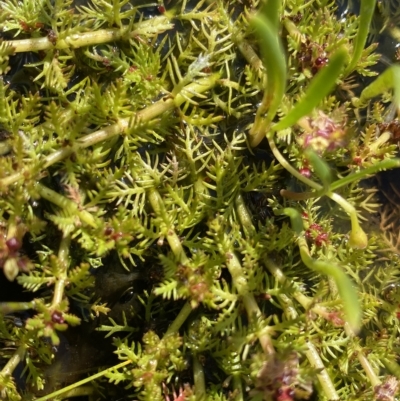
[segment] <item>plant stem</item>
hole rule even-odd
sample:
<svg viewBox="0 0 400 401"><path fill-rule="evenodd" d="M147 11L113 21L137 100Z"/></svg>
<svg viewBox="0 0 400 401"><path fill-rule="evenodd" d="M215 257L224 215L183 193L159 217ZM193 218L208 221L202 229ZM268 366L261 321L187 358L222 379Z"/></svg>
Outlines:
<svg viewBox="0 0 400 401"><path fill-rule="evenodd" d="M193 355L193 374L194 378L195 394L195 400L198 401L204 401L206 396L205 382L204 371L203 367L199 361L197 355Z"/></svg>
<svg viewBox="0 0 400 401"><path fill-rule="evenodd" d="M381 380L379 378L376 374L368 359L359 345L355 344L355 354L357 357L367 376L371 383L372 387L382 384ZM345 331L348 336L353 338L354 334L348 324L346 322L345 327Z"/></svg>
<svg viewBox="0 0 400 401"><path fill-rule="evenodd" d="M333 183L329 187L329 192L324 191L323 186L303 176L289 164L279 151L277 148L272 136L268 136L269 144L274 155L282 166L295 177L305 184L317 190L315 197L326 195L340 205L349 216L350 217L352 229L350 235L349 245L358 249L364 249L368 244L368 240L366 235L359 223L356 209L342 197L336 193L332 191ZM288 195L293 195L290 191Z"/></svg>
<svg viewBox="0 0 400 401"><path fill-rule="evenodd" d="M280 284L284 285L287 283L290 287L296 290L291 294L296 301L307 311L311 311L317 315L325 319L329 319L330 315L330 311L325 307L318 304L315 304L313 298L309 297L305 295L299 290L297 290L297 285L292 280L288 279L280 269L266 256L264 263L269 271ZM346 328L348 325L346 322ZM351 331L349 331L350 336Z"/></svg>
<svg viewBox="0 0 400 401"><path fill-rule="evenodd" d="M357 332L361 329L362 312L359 300L353 283L340 266L338 266L328 261L320 260L315 260L311 257L306 240L302 234L298 239L300 254L302 260L305 265L316 272L330 276L334 279L343 303L343 307L347 321L350 325L353 332Z"/></svg>
<svg viewBox="0 0 400 401"><path fill-rule="evenodd" d="M48 188L41 183L37 183L36 188L40 196L45 199L65 210L71 215L78 215L81 221L95 228L97 227L94 217L88 212L84 210L79 210L78 205L74 202L66 197Z"/></svg>
<svg viewBox="0 0 400 401"><path fill-rule="evenodd" d="M180 328L186 320L192 311L192 306L191 308L190 302L187 302L183 307L176 318L174 320L172 324L171 324L166 332L164 337L178 332Z"/></svg>
<svg viewBox="0 0 400 401"><path fill-rule="evenodd" d="M334 182L330 186L330 190L333 191L344 186L353 182L367 178L371 175L383 170L396 168L400 168L400 159L396 158L397 159L384 160L376 163L372 166L363 169L355 173L352 173Z"/></svg>
<svg viewBox="0 0 400 401"><path fill-rule="evenodd" d="M60 149L44 158L41 164L43 169L47 168L56 163L68 157L73 153L85 148L89 147L123 133L133 124L139 129L141 124L145 123L158 116L179 106L185 102L187 98L191 98L208 90L215 86L219 78L219 74L214 74L197 80L183 88L182 93L177 94L174 98L164 98L160 100L130 117L120 119L114 124L80 138L72 147ZM20 171L0 180L0 192L4 191L10 185L22 179L27 175L28 177L32 166L28 170L24 170Z"/></svg>
<svg viewBox="0 0 400 401"><path fill-rule="evenodd" d="M0 313L5 315L8 314L20 311L22 311L36 308L35 307L35 302L33 301L31 302L4 302L0 303Z"/></svg>
<svg viewBox="0 0 400 401"><path fill-rule="evenodd" d="M170 220L164 206L161 196L158 191L153 188L148 191L148 198L151 205L156 215L162 218L165 228L164 226L165 235L170 246L172 251L179 262L180 263L184 264L189 262L189 258L187 257L182 245L181 240L175 232L171 224Z"/></svg>
<svg viewBox="0 0 400 401"><path fill-rule="evenodd" d="M247 280L244 273L240 262L236 255L232 252L228 252L225 254L226 258L227 267L232 277L235 286L243 301L249 320L252 321L262 316L262 314L256 301L253 293L249 292ZM257 336L264 351L267 355L271 355L275 353L275 350L268 334L265 330Z"/></svg>
<svg viewBox="0 0 400 401"><path fill-rule="evenodd" d="M19 363L23 361L25 356L26 350L25 346L21 345L17 349L13 355L8 361L1 371L0 375L11 376L13 372L18 365Z"/></svg>
<svg viewBox="0 0 400 401"><path fill-rule="evenodd" d="M296 288L295 284L287 278L284 274L281 269L280 269L266 256L264 263L267 268L274 277L279 283L283 285L290 282L289 286ZM312 298L308 297L299 291L295 291L292 295L300 304L304 308L307 310L312 304L313 302Z"/></svg>
<svg viewBox="0 0 400 401"><path fill-rule="evenodd" d="M76 388L90 382L103 376L109 372L113 371L128 365L132 363L129 359L119 364L106 369L100 372L75 383L65 387L52 393L36 399L35 401L47 401Z"/></svg>
<svg viewBox="0 0 400 401"><path fill-rule="evenodd" d="M69 400L69 399L77 397L82 397L89 396L89 399L92 399L93 394L96 392L96 388L89 384L88 385L80 386L80 387L69 390L65 395L64 393L63 399Z"/></svg>
<svg viewBox="0 0 400 401"><path fill-rule="evenodd" d="M312 366L320 372L317 375L319 381L327 397L330 401L339 400L339 398L334 387L333 383L328 374L316 348L309 340L306 344L307 347L306 356ZM279 268L272 263L273 262L267 259L265 263L268 269L274 276L279 282L283 283L287 281L287 279ZM309 298L297 292L293 296L304 307L303 303L309 306L312 301L303 298ZM294 308L290 308L290 313L294 319L297 317L297 313Z"/></svg>
<svg viewBox="0 0 400 401"><path fill-rule="evenodd" d="M234 40L239 50L246 60L256 71L260 71L263 69L263 65L261 60L250 44L240 36L237 37L239 38Z"/></svg>
<svg viewBox="0 0 400 401"><path fill-rule="evenodd" d="M368 240L367 236L361 227L358 220L357 213L356 209L348 202L342 197L336 193L332 192L326 193L326 195L340 205L343 209L349 215L351 222L351 229L349 241L349 245L354 248L358 249L362 249L366 248L368 244Z"/></svg>
<svg viewBox="0 0 400 401"><path fill-rule="evenodd" d="M243 390L242 379L240 374L233 374L233 385L235 397L234 400L237 401L244 401L243 394Z"/></svg>
<svg viewBox="0 0 400 401"><path fill-rule="evenodd" d="M388 370L389 372L398 378L400 378L400 367L399 365L394 359L390 358L386 358L382 360L382 361L384 365Z"/></svg>
<svg viewBox="0 0 400 401"><path fill-rule="evenodd" d="M88 46L107 43L119 40L128 40L142 34L152 35L153 36L173 28L173 24L171 24L166 16L158 16L148 20L142 21L132 26L126 25L120 28L100 29L99 30L73 34L57 40L55 44L46 37L17 40L6 41L4 45L13 47L15 53L41 51L56 48L56 49L79 48L84 46Z"/></svg>
<svg viewBox="0 0 400 401"><path fill-rule="evenodd" d="M156 215L161 217L166 227L166 237L171 249L179 263L186 264L184 263L189 263L189 259L186 255L181 242L178 236L170 225L170 221L166 212L162 198L158 191L153 188L149 190L148 195L149 201ZM165 336L178 332L180 328L192 311L192 308L189 301L183 307L178 315L168 329Z"/></svg>
<svg viewBox="0 0 400 401"><path fill-rule="evenodd" d="M305 177L299 172L291 166L289 162L285 159L278 149L273 138L272 134L267 136L268 140L271 150L275 157L282 166L291 174L300 181L312 188L316 189L318 191L324 189L321 185Z"/></svg>
<svg viewBox="0 0 400 401"><path fill-rule="evenodd" d="M50 307L51 310L55 310L64 298L64 290L67 283L67 272L69 265L69 254L70 240L70 236L62 238L59 250L58 257L60 264L62 267L59 271L59 273L56 279L56 283L54 289L54 293L52 303Z"/></svg>
<svg viewBox="0 0 400 401"><path fill-rule="evenodd" d="M309 341L307 341L307 350L305 353L312 367L316 369L320 373L317 373L317 377L326 396L329 401L338 401L339 397L324 365L315 346Z"/></svg>
<svg viewBox="0 0 400 401"><path fill-rule="evenodd" d="M357 353L357 357L371 383L372 387L382 384L381 380L378 377L372 367L367 358L361 350L360 349Z"/></svg>
<svg viewBox="0 0 400 401"><path fill-rule="evenodd" d="M255 229L252 223L251 216L247 209L245 203L241 194L237 194L235 201L236 205L236 210L240 221L246 236L250 236L254 234L255 233Z"/></svg>

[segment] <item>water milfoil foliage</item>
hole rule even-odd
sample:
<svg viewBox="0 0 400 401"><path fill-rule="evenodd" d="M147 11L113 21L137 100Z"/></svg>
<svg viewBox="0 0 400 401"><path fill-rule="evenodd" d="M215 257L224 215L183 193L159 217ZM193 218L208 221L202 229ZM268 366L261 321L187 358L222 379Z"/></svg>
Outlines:
<svg viewBox="0 0 400 401"><path fill-rule="evenodd" d="M0 1L0 266L2 278L0 296L0 398L5 400L126 399L142 400L289 401L305 399L333 401L396 400L400 370L398 362L400 303L398 255L379 228L379 198L372 184L378 171L400 167L397 151L397 115L400 107L399 66L393 65L377 78L374 68L380 57L369 37L371 20L377 12L374 0L362 0L358 15L329 0L207 1L174 0L163 2L104 0Z"/></svg>

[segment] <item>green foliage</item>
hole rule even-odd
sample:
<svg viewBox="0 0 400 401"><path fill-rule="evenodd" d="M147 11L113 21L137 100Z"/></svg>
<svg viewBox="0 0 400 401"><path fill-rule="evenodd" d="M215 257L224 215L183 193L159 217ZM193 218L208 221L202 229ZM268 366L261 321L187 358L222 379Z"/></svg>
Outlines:
<svg viewBox="0 0 400 401"><path fill-rule="evenodd" d="M375 76L376 44L366 45L375 1L364 1L359 14L339 18L334 1L175 1L151 3L123 0L61 1L0 1L0 267L5 280L16 281L27 293L0 292L0 398L6 400L93 399L184 400L289 400L313 398L323 401L396 400L400 376L397 364L400 296L397 211L381 213L383 224L395 230L382 234L378 223L379 198L368 180L380 171L398 167L398 66L392 66L363 89L361 76Z"/></svg>

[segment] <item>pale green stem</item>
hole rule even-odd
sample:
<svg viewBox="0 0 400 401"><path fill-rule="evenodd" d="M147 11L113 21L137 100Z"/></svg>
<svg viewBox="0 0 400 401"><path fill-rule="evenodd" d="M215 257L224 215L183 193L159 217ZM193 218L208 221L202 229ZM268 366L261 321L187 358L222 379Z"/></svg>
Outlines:
<svg viewBox="0 0 400 401"><path fill-rule="evenodd" d="M232 252L228 252L225 254L227 267L232 277L234 285L242 299L249 319L252 320L261 316L262 314L253 294L248 289L247 280L245 276L240 262L236 255ZM258 337L261 345L264 351L268 356L276 353L268 333L264 330Z"/></svg>
<svg viewBox="0 0 400 401"><path fill-rule="evenodd" d="M178 94L173 98L162 99L148 107L136 113L134 116L121 119L114 124L78 139L72 148L66 148L60 149L49 155L43 159L42 164L43 168L47 168L54 164L59 162L68 157L73 153L101 142L109 139L126 131L133 123L139 127L141 123L145 123L166 112L178 107L190 98L202 93L212 88L217 82L219 78L218 73L210 76L196 80L192 83L188 85ZM29 176L28 170L23 170L0 180L0 192L4 190L10 185L20 180L24 179L25 175Z"/></svg>
<svg viewBox="0 0 400 401"><path fill-rule="evenodd" d="M353 283L339 266L330 263L329 261L317 260L312 259L304 235L300 235L298 241L301 259L305 265L311 269L320 273L325 274L333 278L338 289L343 302L343 306L347 322L349 323L353 332L357 332L360 330L362 321L362 312L359 300L356 291L353 287Z"/></svg>
<svg viewBox="0 0 400 401"><path fill-rule="evenodd" d="M350 174L332 183L329 190L333 191L350 183L367 178L371 175L376 173L382 170L391 169L400 167L400 159L396 159L384 160L376 163L372 166L363 169L355 173Z"/></svg>
<svg viewBox="0 0 400 401"><path fill-rule="evenodd" d="M176 333L178 333L180 328L186 320L192 311L192 308L189 301L188 303L187 301L177 316L169 327L164 337Z"/></svg>
<svg viewBox="0 0 400 401"><path fill-rule="evenodd" d="M328 374L315 346L309 341L306 344L307 347L306 356L310 363L312 367L316 368L319 372L317 376L323 390L330 401L339 400L339 398L334 387L333 383ZM287 279L281 270L270 261L269 262L268 258L265 264L268 269L280 283L285 283ZM306 296L301 296L303 295L297 292L293 295L297 301L305 307L308 307L312 301L308 300ZM294 308L291 307L289 312L295 318L297 317L297 313Z"/></svg>
<svg viewBox="0 0 400 401"><path fill-rule="evenodd" d="M97 227L94 217L88 212L84 210L79 210L78 205L74 202L66 197L48 188L42 184L37 183L36 189L41 197L49 201L63 209L67 211L72 215L78 215L81 221L93 227Z"/></svg>
<svg viewBox="0 0 400 401"><path fill-rule="evenodd" d="M355 346L355 354L357 357L373 387L380 385L382 383L368 360L367 356L364 354L363 350L358 344L354 344ZM346 333L349 337L354 337L354 334L350 326L346 323L345 325L345 329Z"/></svg>
<svg viewBox="0 0 400 401"><path fill-rule="evenodd" d="M182 245L181 241L179 237L175 232L165 209L163 201L158 191L152 188L148 192L148 198L151 205L153 209L157 216L161 217L165 226L165 230L164 228L166 238L170 246L172 251L179 262L184 264L189 262L189 258L187 257Z"/></svg>
<svg viewBox="0 0 400 401"><path fill-rule="evenodd" d="M78 34L74 34L58 41L55 45L51 42L47 36L45 37L25 39L7 41L5 45L11 45L16 53L32 51L41 51L56 48L56 49L77 48L90 45L106 43L121 39L124 33L119 29L103 29L101 30L91 31Z"/></svg>
<svg viewBox="0 0 400 401"><path fill-rule="evenodd" d="M362 320L362 312L359 300L355 289L353 283L343 270L338 266L326 260L314 260L311 256L304 233L302 217L296 209L290 208L284 208L279 214L284 214L290 217L292 227L298 237L297 239L299 247L301 259L304 264L312 270L324 274L333 278L343 302L343 306L347 321L351 326L352 330L356 332L360 331Z"/></svg>
<svg viewBox="0 0 400 401"><path fill-rule="evenodd" d="M195 400L198 401L204 401L206 398L206 389L205 382L204 371L203 367L199 361L197 355L193 355L193 373L194 377L195 395Z"/></svg>
<svg viewBox="0 0 400 401"><path fill-rule="evenodd" d="M305 352L306 356L310 363L312 367L318 371L317 377L326 396L329 401L339 401L339 397L326 369L323 363L315 346L308 340L306 344L308 350Z"/></svg>
<svg viewBox="0 0 400 401"><path fill-rule="evenodd" d="M243 195L239 194L236 197L235 201L236 205L236 210L240 221L246 236L251 236L255 231L254 225L253 225L250 213L248 211L242 196Z"/></svg>
<svg viewBox="0 0 400 401"><path fill-rule="evenodd" d="M280 284L284 285L285 283L289 283L290 287L295 288L295 291L291 294L296 301L307 311L309 310L321 317L328 320L330 314L329 310L321 305L315 304L313 298L309 297L305 295L299 290L297 291L298 286L292 281L285 276L281 269L279 269L268 257L264 257L264 263L269 271Z"/></svg>
<svg viewBox="0 0 400 401"><path fill-rule="evenodd" d="M33 301L31 302L8 302L0 303L0 313L5 315L8 314L20 311L28 310L36 308L35 307L35 302Z"/></svg>
<svg viewBox="0 0 400 401"><path fill-rule="evenodd" d="M53 49L79 48L85 46L107 43L119 40L128 40L142 34L149 34L153 36L157 34L173 28L173 24L169 22L167 17L163 15L144 21L139 22L132 27L127 25L120 28L101 29L94 31L79 33L75 33L67 37L58 39L55 44L46 37L6 41L4 42L6 46L12 46L16 53L22 52L46 50Z"/></svg>
<svg viewBox="0 0 400 401"><path fill-rule="evenodd" d="M257 54L251 46L246 40L244 40L242 36L237 36L237 40L235 36L234 35L232 38L237 46L239 50L246 60L255 70L256 71L261 71L263 68L263 64L261 60Z"/></svg>
<svg viewBox="0 0 400 401"><path fill-rule="evenodd" d="M331 183L329 187L330 191L334 191L344 186L357 181L368 178L371 175L383 170L398 168L400 167L400 159L390 159L388 160L384 160L376 163L372 166L363 169L355 173L351 173L346 176L335 181ZM289 190L283 189L280 192L283 197L294 200L304 200L312 198L318 196L322 195L318 192L293 192Z"/></svg>
<svg viewBox="0 0 400 401"><path fill-rule="evenodd" d="M265 91L261 102L257 109L256 116L252 127L249 133L249 141L251 147L255 147L264 139L265 135L269 130L274 115L268 115L268 111L269 111L272 100L271 99L271 94Z"/></svg>
<svg viewBox="0 0 400 401"><path fill-rule="evenodd" d="M13 372L18 365L18 364L24 360L26 349L25 347L21 345L17 349L13 355L8 361L1 371L0 375L5 376L11 376Z"/></svg>
<svg viewBox="0 0 400 401"><path fill-rule="evenodd" d="M374 387L383 383L381 381L378 377L369 362L367 358L364 354L360 349L357 353L357 357L373 387Z"/></svg>
<svg viewBox="0 0 400 401"><path fill-rule="evenodd" d="M127 360L119 364L106 369L100 372L75 383L65 387L52 393L39 398L35 399L35 401L46 401L51 400L57 397L78 387L91 382L105 375L110 372L112 372L127 365L131 364L131 360Z"/></svg>
<svg viewBox="0 0 400 401"><path fill-rule="evenodd" d="M54 392L45 396L39 398L34 401L47 401L66 393L72 391L78 387L91 382L107 374L107 373L115 371L128 365L132 364L132 360L126 360L126 361L106 369L100 372L68 386ZM164 336L164 338L167 336L178 332L183 323L185 322L191 311L190 303L186 303L178 315L168 329Z"/></svg>
<svg viewBox="0 0 400 401"><path fill-rule="evenodd" d="M152 188L148 193L148 199L156 215L162 218L163 221L166 226L166 237L172 251L179 262L183 264L190 262L185 252L180 239L173 229L173 227L170 227L171 224L164 206L164 204L159 192ZM190 314L193 309L188 301L181 310L180 312L168 329L165 335L166 336L170 334L177 333L182 325Z"/></svg>
<svg viewBox="0 0 400 401"><path fill-rule="evenodd" d="M80 397L89 396L94 394L95 390L95 389L92 385L88 384L88 385L81 386L77 388L72 389L63 395L62 399L70 400L76 397ZM88 399L92 399L91 397Z"/></svg>
<svg viewBox="0 0 400 401"><path fill-rule="evenodd" d="M242 378L240 374L234 374L233 377L233 389L235 396L234 401L244 401L243 392Z"/></svg>
<svg viewBox="0 0 400 401"><path fill-rule="evenodd" d="M353 248L359 249L363 249L367 247L368 243L368 239L366 233L362 229L359 223L356 209L342 197L336 193L332 192L325 194L341 206L349 216L351 221L351 226L352 228L350 234L349 241L349 245Z"/></svg>
<svg viewBox="0 0 400 401"><path fill-rule="evenodd" d="M400 367L399 365L394 359L390 358L384 358L382 361L386 368L391 374L395 376L399 379L400 377Z"/></svg>
<svg viewBox="0 0 400 401"><path fill-rule="evenodd" d="M313 195L316 197L326 195L340 205L349 216L351 221L351 230L349 242L349 246L359 249L364 249L368 244L367 236L360 226L357 215L356 209L342 197L336 193L331 192L331 188L333 184L329 186L330 192L325 192L323 186L303 176L289 164L279 151L272 136L268 136L269 144L274 155L282 166L290 173L300 181L318 191ZM292 195L294 194L285 192L283 195Z"/></svg>
<svg viewBox="0 0 400 401"><path fill-rule="evenodd" d="M286 170L300 181L314 189L318 191L324 189L321 185L305 177L299 172L290 165L280 152L277 147L274 140L272 135L267 135L269 145L275 157L278 161Z"/></svg>
<svg viewBox="0 0 400 401"><path fill-rule="evenodd" d="M68 277L67 272L69 265L69 259L70 237L68 236L62 238L59 250L58 257L60 263L62 267L59 271L59 274L56 279L56 283L54 289L54 293L52 303L50 307L51 310L56 310L58 306L62 301L64 297L64 292Z"/></svg>
<svg viewBox="0 0 400 401"><path fill-rule="evenodd" d="M304 36L294 23L294 22L287 18L286 17L283 21L283 24L285 28L289 34L290 37L294 39L299 43L306 40Z"/></svg>
<svg viewBox="0 0 400 401"><path fill-rule="evenodd" d="M294 304L291 298L290 298L285 294L280 293L278 296L280 300L280 302L283 307L284 312L287 320L295 320L298 316L298 314L294 306Z"/></svg>
<svg viewBox="0 0 400 401"><path fill-rule="evenodd" d="M264 259L264 263L269 271L279 283L283 285L290 282L290 286L294 286L295 289L297 286L287 278L284 274L281 269L280 269L270 260L265 256ZM303 294L299 291L295 291L292 295L300 304L303 308L307 310L311 306L313 302L312 298L310 298Z"/></svg>

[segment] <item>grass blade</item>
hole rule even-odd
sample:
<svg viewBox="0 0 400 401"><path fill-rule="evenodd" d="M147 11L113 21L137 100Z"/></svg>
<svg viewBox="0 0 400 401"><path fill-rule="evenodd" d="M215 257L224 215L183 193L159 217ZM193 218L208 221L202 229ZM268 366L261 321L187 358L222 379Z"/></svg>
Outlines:
<svg viewBox="0 0 400 401"><path fill-rule="evenodd" d="M251 24L259 38L263 63L267 73L267 82L263 100L257 112L256 118L252 129L250 132L250 140L251 146L257 146L260 141L264 138L270 124L275 116L286 89L286 73L287 69L284 51L279 36L278 26L279 18L278 12L279 10L279 2L274 0L268 3L268 16L264 16L265 12L257 15L252 19Z"/></svg>
<svg viewBox="0 0 400 401"><path fill-rule="evenodd" d="M372 18L375 8L376 0L361 0L360 14L359 19L359 24L356 37L355 36L353 54L350 62L345 71L345 76L351 73L354 69L362 55L367 39Z"/></svg>
<svg viewBox="0 0 400 401"><path fill-rule="evenodd" d="M347 56L346 49L341 48L332 56L327 66L320 70L320 71L311 82L304 95L300 100L290 111L286 116L271 128L276 131L282 130L292 126L301 118L306 115L310 114L313 109L332 91L341 72Z"/></svg>

